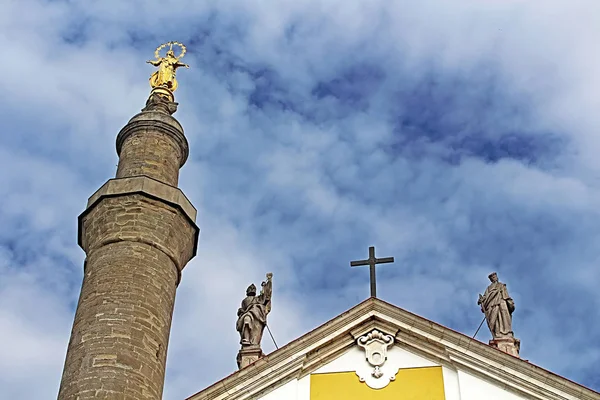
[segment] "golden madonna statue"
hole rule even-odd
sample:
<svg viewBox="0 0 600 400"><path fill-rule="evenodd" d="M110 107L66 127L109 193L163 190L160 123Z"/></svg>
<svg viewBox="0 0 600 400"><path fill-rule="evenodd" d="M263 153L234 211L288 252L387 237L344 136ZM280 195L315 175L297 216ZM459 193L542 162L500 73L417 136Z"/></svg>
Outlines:
<svg viewBox="0 0 600 400"><path fill-rule="evenodd" d="M188 67L190 66L179 61L185 55L186 49L184 45L178 42L168 42L158 47L155 51L155 60L150 60L146 62L158 67L158 70L153 73L149 80L151 88L164 87L173 92L177 89L178 84L176 78L176 69L180 67L190 68ZM179 46L182 52L176 57L173 49L173 45ZM169 45L169 49L166 53L165 57L160 57L160 51Z"/></svg>

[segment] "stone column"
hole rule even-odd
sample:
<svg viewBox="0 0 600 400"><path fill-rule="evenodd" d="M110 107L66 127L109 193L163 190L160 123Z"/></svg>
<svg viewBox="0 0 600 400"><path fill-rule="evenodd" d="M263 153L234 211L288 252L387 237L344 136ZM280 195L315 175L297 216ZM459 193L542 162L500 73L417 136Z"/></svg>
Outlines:
<svg viewBox="0 0 600 400"><path fill-rule="evenodd" d="M185 163L188 153L188 144L180 124L166 111L175 109L174 103L159 96L154 103L162 103L162 107L147 106L144 111L132 118L117 136L117 151L120 157L116 179L111 179L89 198L87 209L79 216L79 243L86 253L83 282L67 353L58 400L108 399L161 400L163 390L167 349L176 290L183 268L196 252L199 230L195 224L196 210L177 186L179 168Z"/></svg>

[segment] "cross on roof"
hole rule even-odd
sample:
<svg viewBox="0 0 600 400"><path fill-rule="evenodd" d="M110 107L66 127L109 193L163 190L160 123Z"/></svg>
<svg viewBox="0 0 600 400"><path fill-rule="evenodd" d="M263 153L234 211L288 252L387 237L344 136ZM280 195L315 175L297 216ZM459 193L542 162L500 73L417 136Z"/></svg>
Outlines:
<svg viewBox="0 0 600 400"><path fill-rule="evenodd" d="M369 249L369 257L367 260L351 261L350 265L352 267L369 265L370 273L370 281L371 297L376 297L376 276L375 267L377 264L390 263L394 262L394 257L379 258L379 259L375 257L375 247L371 246Z"/></svg>

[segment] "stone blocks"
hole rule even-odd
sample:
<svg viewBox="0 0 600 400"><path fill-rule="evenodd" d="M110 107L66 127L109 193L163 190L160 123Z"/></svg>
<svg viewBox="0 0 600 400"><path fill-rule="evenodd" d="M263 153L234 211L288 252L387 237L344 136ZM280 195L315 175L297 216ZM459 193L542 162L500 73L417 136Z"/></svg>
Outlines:
<svg viewBox="0 0 600 400"><path fill-rule="evenodd" d="M82 288L68 350L59 396L59 400L107 399L157 400L162 397L168 341L176 289L182 270L196 252L198 229L194 223L195 210L180 190L147 177L138 177L110 180L91 197L88 208L79 218L79 243L87 253Z"/></svg>
<svg viewBox="0 0 600 400"><path fill-rule="evenodd" d="M172 186L177 186L179 171L187 159L189 150L188 143L183 133L183 129L177 120L170 115L155 111L145 111L133 117L118 135L116 144L119 161L116 178L139 176L147 176Z"/></svg>

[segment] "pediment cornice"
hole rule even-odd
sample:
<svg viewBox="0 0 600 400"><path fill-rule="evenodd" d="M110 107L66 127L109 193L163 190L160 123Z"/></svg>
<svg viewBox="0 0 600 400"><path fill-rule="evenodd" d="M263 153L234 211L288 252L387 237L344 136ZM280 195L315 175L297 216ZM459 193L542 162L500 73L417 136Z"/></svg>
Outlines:
<svg viewBox="0 0 600 400"><path fill-rule="evenodd" d="M454 370L462 370L511 391L537 400L600 400L600 394L511 355L502 352L474 339L375 298L371 298L294 341L187 399L190 400L237 400L256 399L292 380L306 376L339 357L355 345L357 338L375 329L395 337L395 345Z"/></svg>

